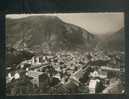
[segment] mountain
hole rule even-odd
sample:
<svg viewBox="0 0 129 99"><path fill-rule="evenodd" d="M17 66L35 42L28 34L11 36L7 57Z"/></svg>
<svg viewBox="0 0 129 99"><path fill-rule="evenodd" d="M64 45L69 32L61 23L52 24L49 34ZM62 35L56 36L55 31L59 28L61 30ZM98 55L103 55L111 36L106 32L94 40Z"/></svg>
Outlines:
<svg viewBox="0 0 129 99"><path fill-rule="evenodd" d="M53 51L66 50L78 50L83 51L90 50L90 51L96 47L111 51L112 50L117 50L119 51L124 50L124 30L123 28L117 32L103 35L95 35L80 27L72 24L67 23L63 21L59 18L55 16L29 16L31 17L27 17L19 19L11 19L7 18L6 21L6 47L11 47L17 49L24 49L24 48L37 52L45 52L49 50Z"/></svg>
<svg viewBox="0 0 129 99"><path fill-rule="evenodd" d="M77 49L86 50L90 50L94 47L96 43L96 39L95 36L84 29L75 25L63 22L62 20L55 16L31 16L29 17L28 17L20 19L6 19L6 46L8 47L12 47L16 49L28 48L29 49L39 52L49 50L55 51L64 50L79 50Z"/></svg>
<svg viewBox="0 0 129 99"><path fill-rule="evenodd" d="M34 55L34 54L24 50L25 51L19 51L13 48L7 47L6 50L6 66L10 66L14 68L16 68L16 64L17 65L23 61L26 60L31 59Z"/></svg>
<svg viewBox="0 0 129 99"><path fill-rule="evenodd" d="M120 51L124 51L125 45L125 37L124 28L121 29L114 33L102 35L95 38L98 38L99 43L98 41L99 44L98 45L102 47L100 48L106 49L111 51L115 50Z"/></svg>

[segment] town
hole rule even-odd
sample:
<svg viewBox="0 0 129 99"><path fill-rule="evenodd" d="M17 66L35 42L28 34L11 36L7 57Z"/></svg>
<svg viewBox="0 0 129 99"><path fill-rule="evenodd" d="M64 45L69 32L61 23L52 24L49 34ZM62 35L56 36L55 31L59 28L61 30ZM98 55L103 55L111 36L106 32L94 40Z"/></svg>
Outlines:
<svg viewBox="0 0 129 99"><path fill-rule="evenodd" d="M31 59L22 61L22 62L15 67L15 69L12 69L11 66L7 66L6 71L6 87L7 95L17 95L15 96L22 95L69 95L74 94L72 95L79 94L120 94L125 93L124 85L125 83L123 75L125 70L124 69L124 52L116 52L110 54L108 53L104 53L103 50L99 50L95 49L95 51L82 53L75 51L69 52L71 51L60 51L56 53L53 53L49 52L45 54L40 54L34 55Z"/></svg>

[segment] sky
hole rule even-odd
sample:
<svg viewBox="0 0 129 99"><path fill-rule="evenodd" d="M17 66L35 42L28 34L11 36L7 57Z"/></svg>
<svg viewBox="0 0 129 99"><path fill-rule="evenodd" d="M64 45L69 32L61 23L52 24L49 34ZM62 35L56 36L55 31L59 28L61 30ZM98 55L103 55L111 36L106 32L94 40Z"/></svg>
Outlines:
<svg viewBox="0 0 129 99"><path fill-rule="evenodd" d="M112 12L108 13L106 12L104 13L59 13L47 14L49 13L45 14L9 14L5 17L15 19L17 19L26 17L31 16L38 16L36 15L40 16L45 15L53 16L57 16L65 22L69 23L74 24L81 27L94 34L100 34L113 33L118 31L122 28L124 27L124 13L120 12Z"/></svg>

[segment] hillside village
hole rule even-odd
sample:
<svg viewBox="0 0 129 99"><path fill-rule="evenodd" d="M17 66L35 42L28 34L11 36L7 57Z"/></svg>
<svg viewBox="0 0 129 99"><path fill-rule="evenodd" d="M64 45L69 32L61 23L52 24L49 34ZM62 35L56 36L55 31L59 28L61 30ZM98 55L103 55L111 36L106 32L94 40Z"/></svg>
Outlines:
<svg viewBox="0 0 129 99"><path fill-rule="evenodd" d="M107 94L118 94L123 93L125 92L124 85L124 79L122 82L121 78L123 78L124 70L122 66L124 63L122 58L124 53L122 52L118 54L106 55L101 51L95 49L94 53L92 52L87 52L83 54L83 55L75 51L76 52L65 52L67 51L58 52L54 54L50 52L49 52L43 55L34 55L31 59L22 61L21 63L17 65L15 69L10 67L7 67L6 84L7 82L7 95L32 95L57 94L97 94L95 93L100 94L100 93Z"/></svg>
<svg viewBox="0 0 129 99"><path fill-rule="evenodd" d="M69 95L92 94L122 94L126 93L125 86L125 54L124 43L125 45L124 29L122 26L120 30L109 34L103 35L99 35L91 33L84 28L80 27L77 25L66 22L61 19L57 16L51 16L43 15L41 16L30 16L22 18L16 19L6 18L6 48L7 46L6 55L6 93L8 96L37 95ZM88 24L87 22L82 24ZM93 27L97 27L94 24Z"/></svg>

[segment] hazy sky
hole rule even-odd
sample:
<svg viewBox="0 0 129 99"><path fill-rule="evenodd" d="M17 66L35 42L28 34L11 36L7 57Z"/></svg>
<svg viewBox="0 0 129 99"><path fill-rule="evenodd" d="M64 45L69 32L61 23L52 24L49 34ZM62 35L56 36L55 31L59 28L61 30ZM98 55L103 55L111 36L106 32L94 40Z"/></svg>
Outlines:
<svg viewBox="0 0 129 99"><path fill-rule="evenodd" d="M12 18L21 18L30 16L43 15L57 16L63 20L63 21L77 25L85 29L90 32L95 34L99 34L110 33L115 32L119 30L124 27L124 13L120 13L116 12L118 13L67 13L61 14L63 13L57 14L58 13L52 14L10 14L5 17Z"/></svg>

